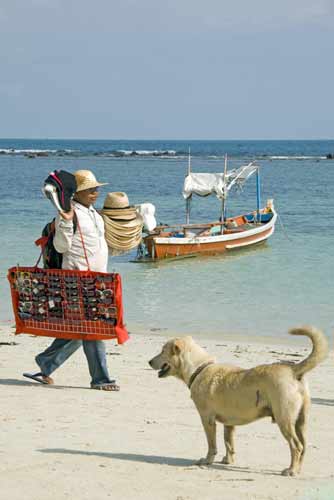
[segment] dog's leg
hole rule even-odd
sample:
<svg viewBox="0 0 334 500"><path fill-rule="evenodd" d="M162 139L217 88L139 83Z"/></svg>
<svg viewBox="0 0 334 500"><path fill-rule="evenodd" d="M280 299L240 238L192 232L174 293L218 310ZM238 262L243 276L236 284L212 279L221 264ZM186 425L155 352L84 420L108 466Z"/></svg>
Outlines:
<svg viewBox="0 0 334 500"><path fill-rule="evenodd" d="M233 464L234 462L234 457L235 453L234 448L234 440L235 426L230 426L224 425L224 439L226 451L226 455L223 457L222 462L224 464Z"/></svg>
<svg viewBox="0 0 334 500"><path fill-rule="evenodd" d="M299 438L295 430L295 425L290 422L282 422L278 421L277 423L283 435L288 442L290 449L291 457L291 461L290 466L282 471L282 475L287 476L295 476L299 472L300 468L300 463L304 452L304 448L302 443Z"/></svg>
<svg viewBox="0 0 334 500"><path fill-rule="evenodd" d="M212 464L217 453L216 438L216 421L215 416L204 416L200 415L201 417L202 423L205 431L208 444L208 452L206 457L200 459L197 463L197 465L210 465Z"/></svg>
<svg viewBox="0 0 334 500"><path fill-rule="evenodd" d="M299 468L298 472L301 472L300 471L306 450L306 427L308 410L310 402L308 399L304 402L304 404L297 419L295 427L296 433L302 445L303 449L300 457L299 464Z"/></svg>

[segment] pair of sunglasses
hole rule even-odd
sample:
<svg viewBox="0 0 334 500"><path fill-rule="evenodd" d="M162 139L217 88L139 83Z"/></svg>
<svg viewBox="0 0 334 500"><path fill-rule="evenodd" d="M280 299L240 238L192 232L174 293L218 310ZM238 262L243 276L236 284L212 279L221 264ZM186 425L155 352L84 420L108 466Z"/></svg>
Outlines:
<svg viewBox="0 0 334 500"><path fill-rule="evenodd" d="M95 284L95 278L87 277L82 277L81 280L82 284L87 285L91 284Z"/></svg>
<svg viewBox="0 0 334 500"><path fill-rule="evenodd" d="M66 291L73 290L77 289L77 283L75 282L68 282L70 283L65 283L66 289Z"/></svg>
<svg viewBox="0 0 334 500"><path fill-rule="evenodd" d="M67 309L68 311L75 312L80 312L80 304L67 304L66 310Z"/></svg>
<svg viewBox="0 0 334 500"><path fill-rule="evenodd" d="M110 307L100 306L99 309L100 314L104 315L104 316L108 317L116 315L117 311L116 307Z"/></svg>
<svg viewBox="0 0 334 500"><path fill-rule="evenodd" d="M21 301L23 302L19 302L19 310L22 312L28 312L32 311L33 307L33 303L29 301Z"/></svg>
<svg viewBox="0 0 334 500"><path fill-rule="evenodd" d="M77 283L77 279L76 277L66 276L64 278L65 283L69 283L67 284L73 283Z"/></svg>
<svg viewBox="0 0 334 500"><path fill-rule="evenodd" d="M109 323L114 326L115 326L117 322L116 318L112 318L112 317L110 318L100 318L105 322Z"/></svg>
<svg viewBox="0 0 334 500"><path fill-rule="evenodd" d="M22 320L31 319L32 317L33 316L29 313L20 311L19 310L18 315Z"/></svg>
<svg viewBox="0 0 334 500"><path fill-rule="evenodd" d="M48 300L47 297L42 295L42 296L37 297L33 297L33 300L34 306L38 306L36 307L43 305Z"/></svg>
<svg viewBox="0 0 334 500"><path fill-rule="evenodd" d="M61 302L62 298L60 297L52 297L48 299L48 306L50 311L53 311L58 309L61 308Z"/></svg>
<svg viewBox="0 0 334 500"><path fill-rule="evenodd" d="M113 282L113 278L110 276L99 276L96 278L97 284L104 283L108 282L111 283Z"/></svg>
<svg viewBox="0 0 334 500"><path fill-rule="evenodd" d="M72 303L78 303L80 299L79 298L78 296L67 296L67 301L65 302Z"/></svg>
<svg viewBox="0 0 334 500"><path fill-rule="evenodd" d="M97 301L98 300L94 297L85 297L83 300L84 304L87 306L92 305L96 305Z"/></svg>
<svg viewBox="0 0 334 500"><path fill-rule="evenodd" d="M109 289L105 288L107 289L103 289L97 290L97 293L100 299L101 298L112 297L113 295L113 290L108 288Z"/></svg>
<svg viewBox="0 0 334 500"><path fill-rule="evenodd" d="M35 279L39 279L44 278L45 274L44 276L44 273L40 272L37 272L33 273L34 280ZM25 273L28 274L30 273Z"/></svg>
<svg viewBox="0 0 334 500"><path fill-rule="evenodd" d="M63 312L61 308L57 308L55 309L51 309L49 312L50 317L54 317L61 318L63 317Z"/></svg>

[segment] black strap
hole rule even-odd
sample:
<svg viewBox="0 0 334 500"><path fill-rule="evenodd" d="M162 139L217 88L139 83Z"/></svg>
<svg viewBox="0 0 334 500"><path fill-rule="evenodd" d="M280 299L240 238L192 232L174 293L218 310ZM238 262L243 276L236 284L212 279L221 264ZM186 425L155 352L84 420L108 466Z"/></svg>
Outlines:
<svg viewBox="0 0 334 500"><path fill-rule="evenodd" d="M188 385L189 389L190 389L192 384L197 376L208 366L215 363L213 362L215 361L209 361L199 366L191 376Z"/></svg>

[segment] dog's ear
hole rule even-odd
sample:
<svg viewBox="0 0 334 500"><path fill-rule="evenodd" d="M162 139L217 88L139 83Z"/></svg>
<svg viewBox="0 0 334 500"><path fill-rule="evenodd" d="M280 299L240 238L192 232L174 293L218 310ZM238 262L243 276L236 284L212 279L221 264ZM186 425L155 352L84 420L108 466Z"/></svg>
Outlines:
<svg viewBox="0 0 334 500"><path fill-rule="evenodd" d="M173 354L177 354L176 355L180 354L181 351L183 346L183 340L181 339L176 339L173 344L172 348L173 350Z"/></svg>

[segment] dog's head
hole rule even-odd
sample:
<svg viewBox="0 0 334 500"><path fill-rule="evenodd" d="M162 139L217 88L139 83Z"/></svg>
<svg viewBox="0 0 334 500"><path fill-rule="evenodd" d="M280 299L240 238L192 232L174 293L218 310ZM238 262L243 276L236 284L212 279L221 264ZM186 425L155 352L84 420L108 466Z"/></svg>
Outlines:
<svg viewBox="0 0 334 500"><path fill-rule="evenodd" d="M158 377L163 378L169 376L175 376L185 381L193 371L203 360L208 358L208 354L199 346L193 341L192 337L188 336L180 338L176 338L169 341L163 346L161 353L156 356L149 361L150 366L155 370L158 370Z"/></svg>

